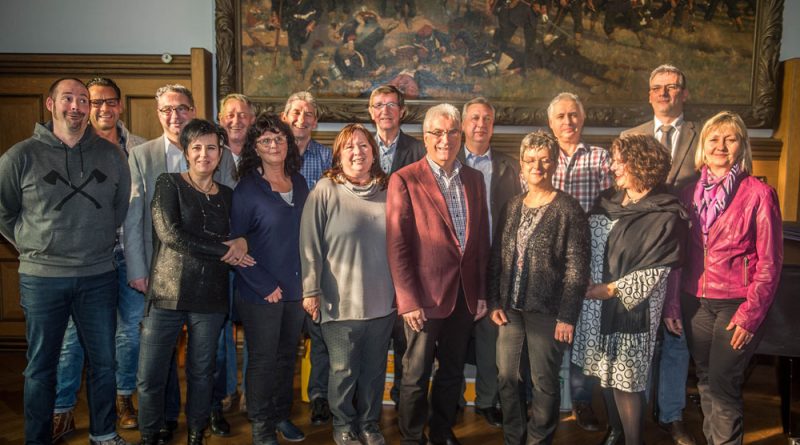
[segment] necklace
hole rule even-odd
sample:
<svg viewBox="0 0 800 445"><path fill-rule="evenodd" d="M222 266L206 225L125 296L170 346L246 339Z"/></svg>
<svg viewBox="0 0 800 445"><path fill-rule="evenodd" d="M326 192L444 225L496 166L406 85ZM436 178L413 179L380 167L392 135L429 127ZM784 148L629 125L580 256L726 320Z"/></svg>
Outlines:
<svg viewBox="0 0 800 445"><path fill-rule="evenodd" d="M215 183L214 183L212 179L210 186L206 189L201 188L193 179L190 173L188 171L187 174L190 184L199 191L201 192L205 195L206 199L210 201L210 198L209 194L213 189Z"/></svg>
<svg viewBox="0 0 800 445"><path fill-rule="evenodd" d="M630 204L635 204L639 202L643 197L643 196L640 197L636 199L632 198L629 193L627 189L625 192L626 197L628 200Z"/></svg>

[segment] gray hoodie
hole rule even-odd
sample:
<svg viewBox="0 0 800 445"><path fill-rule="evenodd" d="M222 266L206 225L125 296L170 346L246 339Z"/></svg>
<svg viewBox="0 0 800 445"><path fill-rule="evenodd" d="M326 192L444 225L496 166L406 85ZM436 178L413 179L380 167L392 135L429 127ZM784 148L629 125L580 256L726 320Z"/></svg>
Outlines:
<svg viewBox="0 0 800 445"><path fill-rule="evenodd" d="M116 228L123 222L127 209L130 190L130 174L124 153L113 144L99 137L89 126L80 141L71 149L52 133L52 123L36 125L32 137L16 144L0 157L0 233L14 245L19 253L20 273L44 277L77 277L94 275L114 270L113 253Z"/></svg>

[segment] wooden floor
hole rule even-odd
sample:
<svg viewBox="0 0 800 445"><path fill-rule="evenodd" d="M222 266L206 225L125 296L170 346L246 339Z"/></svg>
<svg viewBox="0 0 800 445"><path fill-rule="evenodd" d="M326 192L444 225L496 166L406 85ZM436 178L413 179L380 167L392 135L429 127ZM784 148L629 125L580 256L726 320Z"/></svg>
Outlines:
<svg viewBox="0 0 800 445"><path fill-rule="evenodd" d="M745 443L762 445L785 444L788 440L782 433L774 369L767 360L754 367L754 371L745 388ZM0 352L0 438L0 445L23 443L23 371L25 364L24 352ZM502 445L501 430L488 425L468 407L460 418L454 433L464 445ZM310 426L308 404L300 402L294 404L292 420L306 433L305 445L333 444L330 425ZM604 433L588 433L577 428L573 416L563 414L555 440L555 444L595 444L601 441ZM208 436L207 444L241 445L250 444L250 430L248 422L244 414L237 411L225 415L233 427L233 435L227 438ZM88 417L84 392L80 396L76 413L76 431L61 443L84 445L88 443ZM399 433L396 423L396 412L393 406L384 406L381 425L388 444L399 444ZM668 434L661 430L648 418L645 438L647 445L668 445L672 443ZM702 443L700 429L701 418L698 407L689 402L684 417L690 430L698 440L698 444ZM173 443L185 443L185 420L182 414L179 428ZM136 430L120 430L123 437L132 442L140 440ZM600 417L605 418L600 397L595 397L595 409Z"/></svg>

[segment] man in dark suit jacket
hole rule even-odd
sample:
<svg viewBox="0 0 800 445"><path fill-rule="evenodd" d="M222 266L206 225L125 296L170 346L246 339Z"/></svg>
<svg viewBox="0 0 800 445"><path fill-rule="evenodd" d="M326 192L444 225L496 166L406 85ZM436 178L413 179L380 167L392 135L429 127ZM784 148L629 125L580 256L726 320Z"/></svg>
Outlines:
<svg viewBox="0 0 800 445"><path fill-rule="evenodd" d="M372 91L369 101L369 113L376 127L376 140L379 144L379 161L384 172L389 175L403 167L419 160L425 156L425 147L419 140L404 133L401 129L401 120L405 113L403 92L393 85L382 85ZM399 405L399 388L403 373L402 362L406 346L403 318L397 317L392 333L392 346L394 357L394 383L389 393L397 408Z"/></svg>
<svg viewBox="0 0 800 445"><path fill-rule="evenodd" d="M522 192L521 187L519 165L512 157L491 149L490 143L493 132L495 109L485 97L477 97L467 102L463 107L462 120L462 128L464 135L464 149L459 151L458 158L460 162L482 172L490 217L489 224L491 234L498 223L497 219L505 203L512 197ZM487 316L475 322L473 329L476 367L476 383L475 412L484 417L489 424L498 427L502 427L502 413L498 407L499 399L497 385L496 342L499 328Z"/></svg>
<svg viewBox="0 0 800 445"><path fill-rule="evenodd" d="M438 359L439 366L432 387L429 427L430 444L459 444L452 432L463 375L463 368L472 321L486 315L486 269L489 246L488 220L484 184L480 173L460 163L455 157L461 147L461 125L459 111L449 104L440 104L428 110L423 124L424 138L427 154L425 158L398 171L390 177L387 195L387 246L389 263L396 292L398 314L403 316L408 347L403 361L404 372L400 394L399 425L403 444L425 444L424 428L428 414L428 384L434 359Z"/></svg>
<svg viewBox="0 0 800 445"><path fill-rule="evenodd" d="M654 112L654 119L632 129L624 131L621 135L638 134L651 135L660 141L672 153L672 165L667 177L666 184L676 193L699 177L694 162L700 139L700 126L696 123L684 120L684 104L689 96L685 74L672 65L661 65L651 72L649 83L649 100ZM657 356L658 372L657 410L660 424L670 431L674 445L695 445L694 439L686 430L682 421L682 412L685 406L686 394L685 390L689 361L689 353L682 327L682 321L679 314L665 314L663 338L660 355Z"/></svg>

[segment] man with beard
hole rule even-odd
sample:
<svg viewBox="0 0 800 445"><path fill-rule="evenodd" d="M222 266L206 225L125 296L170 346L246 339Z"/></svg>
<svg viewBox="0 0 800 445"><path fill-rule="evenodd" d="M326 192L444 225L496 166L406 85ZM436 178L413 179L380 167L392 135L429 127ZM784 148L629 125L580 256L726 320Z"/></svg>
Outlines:
<svg viewBox="0 0 800 445"><path fill-rule="evenodd" d="M19 252L20 303L26 318L27 361L24 389L25 442L29 444L49 444L52 440L52 415L56 390L56 377L59 353L68 321L72 315L89 364L87 394L90 409L89 444L121 445L127 443L116 433L114 400L116 392L114 356L118 283L114 263L116 230L125 218L130 190L130 176L123 152L112 143L98 136L89 126L90 96L86 87L79 79L63 78L52 83L45 104L54 119L47 124L36 124L33 136L11 147L0 159L0 232Z"/></svg>

